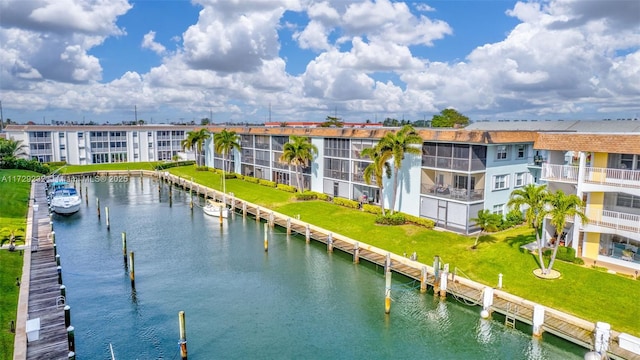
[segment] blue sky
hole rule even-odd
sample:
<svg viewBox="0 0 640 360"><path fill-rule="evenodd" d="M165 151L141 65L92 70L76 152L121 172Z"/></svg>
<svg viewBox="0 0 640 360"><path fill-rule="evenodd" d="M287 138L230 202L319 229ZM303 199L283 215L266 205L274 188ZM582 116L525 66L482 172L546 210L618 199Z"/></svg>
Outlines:
<svg viewBox="0 0 640 360"><path fill-rule="evenodd" d="M343 120L357 122L384 118L427 119L445 108L454 108L473 119L588 119L640 117L640 2L633 0L454 1L326 0L173 0L113 1L81 0L0 0L0 99L5 117L20 122L89 121L117 123L137 118L151 122L197 121L211 114L214 122L264 122L271 108L272 121L320 121L336 111Z"/></svg>

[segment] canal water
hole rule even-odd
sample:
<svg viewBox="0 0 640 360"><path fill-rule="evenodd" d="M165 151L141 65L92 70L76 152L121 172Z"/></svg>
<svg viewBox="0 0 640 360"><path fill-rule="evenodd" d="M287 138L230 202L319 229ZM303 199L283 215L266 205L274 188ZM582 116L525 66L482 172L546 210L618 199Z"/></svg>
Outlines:
<svg viewBox="0 0 640 360"><path fill-rule="evenodd" d="M156 181L131 177L130 181L83 184L83 197L88 187L89 202L77 214L67 217L54 216L57 245L75 333L77 359L110 359L110 343L117 359L179 359L178 311L185 311L188 354L190 359L484 359L582 359L586 350L551 336L539 340L531 338L530 333L505 327L501 320L481 320L478 307L469 307L453 299L440 300L431 293L420 294L414 282L394 274L391 315L384 315L384 278L382 269L365 262L355 266L350 256L337 252L327 254L326 247L316 243L306 244L303 237L287 236L282 229L269 230L269 251L265 254L263 226L239 214L220 225L218 218L207 217L197 205L190 211L188 194L174 188L171 203L166 185L159 193ZM126 231L128 250L135 252L135 291L124 264L121 236ZM105 206L110 210L110 232L105 223ZM96 196L100 199L102 218L97 217Z"/></svg>

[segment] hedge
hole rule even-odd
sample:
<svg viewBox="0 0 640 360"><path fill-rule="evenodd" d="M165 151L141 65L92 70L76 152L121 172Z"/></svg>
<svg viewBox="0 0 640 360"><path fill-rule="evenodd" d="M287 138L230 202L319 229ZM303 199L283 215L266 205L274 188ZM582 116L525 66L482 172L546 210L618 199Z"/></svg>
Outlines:
<svg viewBox="0 0 640 360"><path fill-rule="evenodd" d="M292 193L295 193L297 190L297 188L293 186L285 184L277 184L276 188L280 190Z"/></svg>
<svg viewBox="0 0 640 360"><path fill-rule="evenodd" d="M182 161L172 162L160 164L155 167L156 170L162 170L175 167L182 166L194 165L197 163L193 160L185 160L187 161Z"/></svg>
<svg viewBox="0 0 640 360"><path fill-rule="evenodd" d="M371 213L377 215L381 215L382 210L381 210L380 206L376 205L367 204L363 204L363 206L362 208L364 212Z"/></svg>
<svg viewBox="0 0 640 360"><path fill-rule="evenodd" d="M417 225L423 226L429 229L433 229L435 227L435 223L433 220L425 218L418 217L411 215L407 214L403 214L406 219L406 221Z"/></svg>
<svg viewBox="0 0 640 360"><path fill-rule="evenodd" d="M338 197L333 198L333 203L339 205L344 206L349 208L358 209L360 204L358 201L356 201L344 198Z"/></svg>
<svg viewBox="0 0 640 360"><path fill-rule="evenodd" d="M400 225L405 224L406 220L404 214L398 212L393 214L388 214L384 216L381 215L377 216L375 221L377 224L388 225Z"/></svg>
<svg viewBox="0 0 640 360"><path fill-rule="evenodd" d="M244 180L251 183L255 183L257 184L259 183L259 179L254 177L246 176L245 175Z"/></svg>
<svg viewBox="0 0 640 360"><path fill-rule="evenodd" d="M263 179L259 179L258 182L261 185L270 187L274 188L276 187L276 183L273 181Z"/></svg>
<svg viewBox="0 0 640 360"><path fill-rule="evenodd" d="M576 263L580 263L580 262L584 263L582 259L576 257L576 253L575 249L571 247L559 246L557 252L556 259L568 262ZM552 249L548 249L544 251L544 256L550 257L553 251Z"/></svg>

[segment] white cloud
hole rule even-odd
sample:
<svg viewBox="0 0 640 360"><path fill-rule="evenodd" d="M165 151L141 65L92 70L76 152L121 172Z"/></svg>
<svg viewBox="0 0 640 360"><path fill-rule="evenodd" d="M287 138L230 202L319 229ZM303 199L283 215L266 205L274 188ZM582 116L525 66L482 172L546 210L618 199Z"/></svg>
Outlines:
<svg viewBox="0 0 640 360"><path fill-rule="evenodd" d="M144 35L143 40L141 45L143 49L144 48L149 49L156 53L156 54L161 55L165 53L166 52L166 48L161 44L155 41L155 35L156 35L155 31L149 31L148 33Z"/></svg>

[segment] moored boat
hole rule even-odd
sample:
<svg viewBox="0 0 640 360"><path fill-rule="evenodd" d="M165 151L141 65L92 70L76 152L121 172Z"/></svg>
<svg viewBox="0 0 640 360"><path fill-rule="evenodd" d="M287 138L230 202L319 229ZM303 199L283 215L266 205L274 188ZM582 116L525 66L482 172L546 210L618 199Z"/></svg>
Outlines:
<svg viewBox="0 0 640 360"><path fill-rule="evenodd" d="M224 203L215 201L208 201L207 204L203 208L204 213L210 216L226 218L229 216L229 209Z"/></svg>
<svg viewBox="0 0 640 360"><path fill-rule="evenodd" d="M52 211L58 214L65 215L70 215L79 211L82 200L75 188L69 187L64 188L60 188L54 191L51 199L50 206Z"/></svg>

